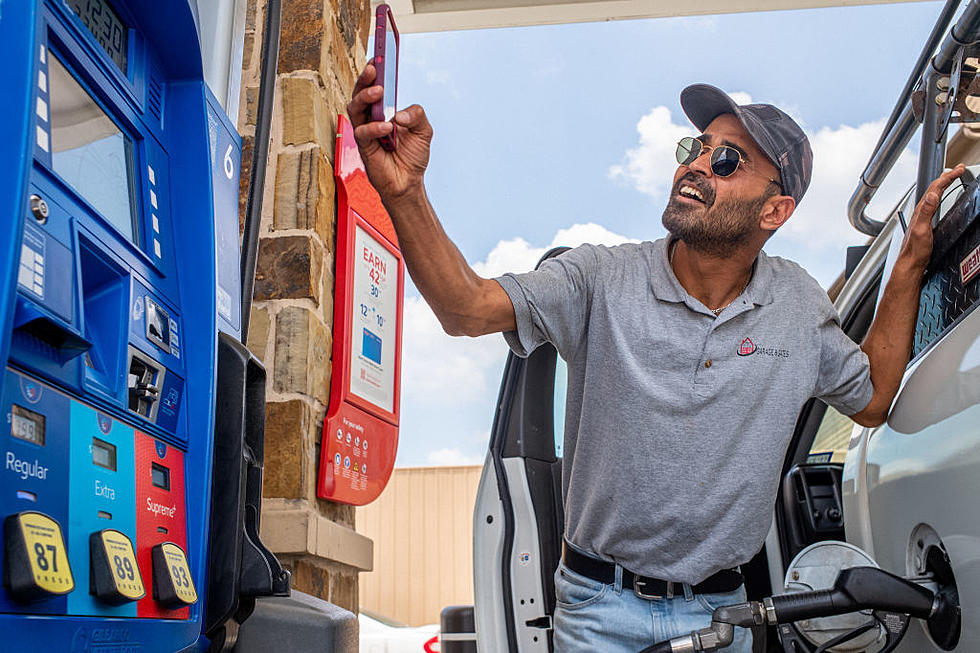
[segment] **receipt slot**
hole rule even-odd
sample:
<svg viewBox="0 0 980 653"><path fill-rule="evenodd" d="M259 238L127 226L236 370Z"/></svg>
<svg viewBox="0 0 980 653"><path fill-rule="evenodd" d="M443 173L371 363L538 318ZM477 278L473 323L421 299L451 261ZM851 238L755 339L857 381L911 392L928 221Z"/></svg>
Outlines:
<svg viewBox="0 0 980 653"><path fill-rule="evenodd" d="M377 194L368 180L348 120L342 114L338 119L337 152L335 170L338 193L336 288L330 403L323 426L318 491L320 497L355 505L363 505L377 498L389 480L397 450L399 417L402 319L404 286L404 265L392 223Z"/></svg>

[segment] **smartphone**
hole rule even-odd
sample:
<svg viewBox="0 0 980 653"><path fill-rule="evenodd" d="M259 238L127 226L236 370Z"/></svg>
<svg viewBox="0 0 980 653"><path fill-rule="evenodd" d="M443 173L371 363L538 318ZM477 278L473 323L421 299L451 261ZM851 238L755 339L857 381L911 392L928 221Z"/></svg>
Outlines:
<svg viewBox="0 0 980 653"><path fill-rule="evenodd" d="M375 84L380 83L384 89L382 99L372 105L371 110L372 121L391 121L396 111L399 36L390 7L386 4L379 4L376 11L375 48L373 63L377 72ZM396 149L396 128L390 134L379 139L381 146L388 151Z"/></svg>

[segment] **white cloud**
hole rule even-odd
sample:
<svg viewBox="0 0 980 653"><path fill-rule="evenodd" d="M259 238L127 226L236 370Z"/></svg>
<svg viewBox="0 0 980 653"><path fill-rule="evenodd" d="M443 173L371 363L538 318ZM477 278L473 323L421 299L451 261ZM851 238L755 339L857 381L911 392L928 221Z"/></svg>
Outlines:
<svg viewBox="0 0 980 653"><path fill-rule="evenodd" d="M811 247L837 246L865 239L850 224L846 217L847 204L884 126L884 119L856 126L842 125L836 128L825 127L808 135L814 152L814 165L810 186L798 209L781 230L780 236ZM880 219L889 211L915 179L915 154L907 147L877 194L872 210Z"/></svg>
<svg viewBox="0 0 980 653"><path fill-rule="evenodd" d="M455 338L446 334L424 299L417 297L406 297L404 305L403 342L403 402L443 405L446 410L456 410L455 406L494 394L494 387L500 378L492 378L488 372L501 366L506 353L506 345L500 336L477 338Z"/></svg>
<svg viewBox="0 0 980 653"><path fill-rule="evenodd" d="M659 199L666 199L676 166L675 152L677 143L682 137L692 135L694 128L688 125L678 125L673 122L670 110L664 106L657 106L639 120L637 125L640 141L637 147L627 150L625 164L611 166L609 173L611 178L629 183L639 191Z"/></svg>
<svg viewBox="0 0 980 653"><path fill-rule="evenodd" d="M471 464L482 462L489 439L489 430L503 368L508 349L498 333L477 338L453 337L445 334L432 311L421 297L405 297L403 326L402 413L399 458L417 464L423 460L432 465ZM499 241L484 260L471 264L477 273L488 278L506 272L530 271L548 248L561 245L574 246L585 243L616 245L630 240L595 223L586 223L559 230L547 246L538 247L520 238ZM428 450L427 458L421 458L420 453Z"/></svg>
<svg viewBox="0 0 980 653"><path fill-rule="evenodd" d="M507 349L502 337L497 334L476 338L453 337L446 334L423 297L415 296L405 298L403 330L403 401L446 404L445 397L452 397L452 406L494 395ZM546 251L558 245L576 246L585 242L610 245L620 244L630 240L594 223L586 223L559 230L547 247L537 247L520 238L500 241L488 255L486 260L471 264L480 276L491 277L508 272L530 271Z"/></svg>
<svg viewBox="0 0 980 653"><path fill-rule="evenodd" d="M736 91L727 94L739 105L751 104L753 101L751 96L749 93L741 91Z"/></svg>
<svg viewBox="0 0 980 653"><path fill-rule="evenodd" d="M519 237L498 242L488 255L485 261L475 263L471 266L480 275L488 278L498 276L506 272L522 272L532 270L540 258L552 248L561 246L574 247L586 243L607 245L611 246L634 241L611 231L596 223L574 224L576 225L558 231L550 243L544 247L536 247Z"/></svg>
<svg viewBox="0 0 980 653"><path fill-rule="evenodd" d="M654 108L640 119L636 127L640 139L637 147L627 150L625 163L611 166L608 173L611 178L631 184L639 191L659 199L666 199L677 166L675 154L678 141L683 137L695 135L696 128L685 120L680 124L674 123L670 110L665 106L661 105ZM747 92L737 91L728 94L739 104L747 104L753 102L751 97Z"/></svg>
<svg viewBox="0 0 980 653"><path fill-rule="evenodd" d="M428 464L436 466L448 466L476 465L484 463L484 456L472 454L464 454L459 448L441 448L428 453Z"/></svg>

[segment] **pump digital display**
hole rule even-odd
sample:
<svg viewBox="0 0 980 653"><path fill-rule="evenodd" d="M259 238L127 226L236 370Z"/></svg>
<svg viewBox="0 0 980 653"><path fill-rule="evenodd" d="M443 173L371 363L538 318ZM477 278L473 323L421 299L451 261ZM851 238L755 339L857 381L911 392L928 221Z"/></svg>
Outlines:
<svg viewBox="0 0 980 653"><path fill-rule="evenodd" d="M128 35L128 29L119 16L105 0L66 0L67 4L81 20L93 36L123 73L127 73Z"/></svg>
<svg viewBox="0 0 980 653"><path fill-rule="evenodd" d="M92 445L93 463L98 466L102 467L111 471L116 471L117 467L116 457L116 446L97 438L93 438Z"/></svg>
<svg viewBox="0 0 980 653"><path fill-rule="evenodd" d="M75 79L59 59L52 55L49 68L50 86L51 161L54 172L59 175L99 212L101 216L134 243L138 245L134 174L134 150L133 143Z"/></svg>
<svg viewBox="0 0 980 653"><path fill-rule="evenodd" d="M41 446L45 445L45 418L44 416L17 405L13 403L11 415L11 433L13 437Z"/></svg>
<svg viewBox="0 0 980 653"><path fill-rule="evenodd" d="M152 463L151 475L152 484L157 487L167 491L170 491L170 471L168 468L156 463Z"/></svg>

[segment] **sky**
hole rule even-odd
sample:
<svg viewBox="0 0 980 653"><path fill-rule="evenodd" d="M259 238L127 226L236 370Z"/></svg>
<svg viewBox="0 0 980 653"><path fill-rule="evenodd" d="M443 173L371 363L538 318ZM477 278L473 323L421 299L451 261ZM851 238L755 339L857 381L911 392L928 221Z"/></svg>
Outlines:
<svg viewBox="0 0 980 653"><path fill-rule="evenodd" d="M680 110L678 95L686 85L704 82L720 87L739 102L771 102L793 116L809 135L815 157L811 185L793 216L766 245L765 252L798 261L826 288L843 269L846 247L867 241L846 222L846 204L942 6L941 1L902 4L401 35L399 105L422 104L434 129L431 158L425 179L428 195L446 231L476 271L486 277L532 269L540 256L553 246L655 240L666 235L660 220L676 163L673 154L677 139L698 133ZM447 337L410 281L405 298L400 436L396 466L478 464L484 460L507 347L499 333L474 339ZM883 217L914 180L914 153L909 148L869 209L871 217Z"/></svg>

